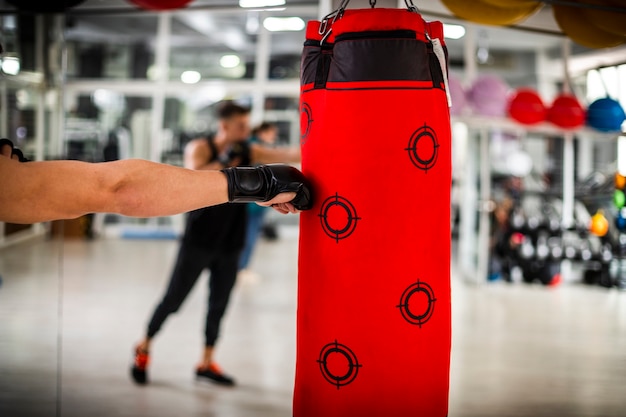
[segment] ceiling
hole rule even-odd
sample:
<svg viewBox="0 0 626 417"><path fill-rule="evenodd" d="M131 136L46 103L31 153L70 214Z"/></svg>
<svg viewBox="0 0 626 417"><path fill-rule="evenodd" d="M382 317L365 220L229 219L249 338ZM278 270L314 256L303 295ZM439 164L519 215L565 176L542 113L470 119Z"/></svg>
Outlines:
<svg viewBox="0 0 626 417"><path fill-rule="evenodd" d="M238 8L238 0L194 0L185 7L178 10L183 13L174 13L171 32L176 34L171 40L171 46L183 48L194 44L220 49L254 57L255 50L254 35L245 28L251 17L260 12ZM454 17L440 0L412 0L427 20L440 20L446 23L459 23L472 28L479 47L483 46L494 52L501 51L505 53L533 52L544 49L557 57L560 53L565 37L555 21L550 7L547 3L537 12L515 26L510 27L488 26L470 23ZM66 37L85 40L106 38L146 36L150 41L156 30L156 19L137 18L129 24L129 16L155 15L159 12L140 8L129 0L86 0L69 10L69 15L76 17L77 24L69 27ZM300 55L304 36L303 32L272 34L272 50L274 54ZM281 15L296 15L308 20L319 19L319 0L286 0L287 4L283 11L264 12ZM446 39L451 60L462 61L467 37L457 40ZM369 0L351 0L349 8L369 7ZM397 7L398 0L378 0L378 7ZM595 52L581 46L572 44L572 54ZM5 1L0 0L0 11L16 10ZM626 49L621 47L620 51L626 60ZM339 0L332 0L336 5Z"/></svg>
<svg viewBox="0 0 626 417"><path fill-rule="evenodd" d="M560 43L561 32L554 20L549 6L547 5L515 27L525 31L513 30L501 27L475 25L483 30L489 38L490 46L494 48L521 49L531 50L537 48L551 47ZM76 16L128 13L150 13L154 11L140 8L129 0L85 0L78 5L69 9L69 13ZM237 0L193 0L185 7L178 10L194 10L196 15L208 14L212 11L230 9L240 11L241 19L245 19L247 10L239 8ZM446 22L459 22L440 0L412 0L426 18L430 20L442 20ZM286 10L281 14L290 13L302 15L305 10L313 11L313 15L301 17L319 18L317 14L319 0L287 0ZM348 8L369 7L369 0L351 0ZM108 23L112 33L123 33L134 28L116 28L114 19L110 19ZM379 7L397 6L398 0L378 0ZM0 11L10 11L15 9L9 2L0 0ZM200 16L193 20L200 21ZM334 5L339 2L334 0ZM33 2L29 0L24 3ZM197 31L201 29L196 26Z"/></svg>
<svg viewBox="0 0 626 417"><path fill-rule="evenodd" d="M563 37L547 6L521 24L517 29L469 24L454 17L439 0L413 1L428 20L440 20L451 23L458 22L478 28L481 40L485 41L491 49L520 50L532 51L540 48L551 48L560 46ZM186 26L188 35L195 30L216 42L220 42L228 32L230 38L235 38L238 31L240 39L244 39L246 17L250 12L238 7L238 0L193 0L184 10L194 10L193 14L179 14L176 19L179 24L177 30L181 30ZM139 12L149 12L138 8L130 0L87 0L70 11L86 20L90 14L94 18L104 13ZM318 0L287 0L287 8L283 11L273 13L286 14L295 14L307 19L318 19ZM303 37L302 33L280 36L280 42L286 42L281 48L286 52L300 53ZM132 30L138 30L142 28L117 27L114 19L108 19L106 28L100 29L114 35L120 35ZM210 25L212 11L230 9L236 11L228 20L220 16L221 25ZM447 40L448 46L451 57L461 57L465 40ZM369 0L352 0L348 7L369 7ZM273 38L273 47L279 47L275 42L279 40ZM378 0L378 4L384 4L384 0ZM85 32L81 36L89 36ZM178 40L184 42L183 38Z"/></svg>

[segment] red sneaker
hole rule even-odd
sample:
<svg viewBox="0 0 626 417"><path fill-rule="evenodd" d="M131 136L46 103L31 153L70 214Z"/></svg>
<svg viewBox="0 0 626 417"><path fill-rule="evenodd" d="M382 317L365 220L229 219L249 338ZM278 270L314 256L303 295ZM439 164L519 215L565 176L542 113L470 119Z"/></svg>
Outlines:
<svg viewBox="0 0 626 417"><path fill-rule="evenodd" d="M133 365L131 369L131 375L135 383L142 385L147 384L148 380L147 375L147 369L149 362L149 353L146 351L137 347L135 347L134 361Z"/></svg>
<svg viewBox="0 0 626 417"><path fill-rule="evenodd" d="M196 370L196 376L199 378L207 378L215 383L226 386L234 386L235 382L233 378L223 373L220 367L215 363L211 363L209 367L205 367L199 366Z"/></svg>

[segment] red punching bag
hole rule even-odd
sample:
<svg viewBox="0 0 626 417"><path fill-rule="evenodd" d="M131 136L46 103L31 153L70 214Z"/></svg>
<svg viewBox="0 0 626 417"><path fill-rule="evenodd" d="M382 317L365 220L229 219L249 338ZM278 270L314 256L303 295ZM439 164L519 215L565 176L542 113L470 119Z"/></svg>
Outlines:
<svg viewBox="0 0 626 417"><path fill-rule="evenodd" d="M366 417L447 416L448 403L451 326L450 301L450 242L451 141L446 49L441 22L425 22L416 8L402 9L340 9L320 21L309 21L301 66L301 130L302 170L315 186L315 207L300 214L296 369L293 406L293 417Z"/></svg>

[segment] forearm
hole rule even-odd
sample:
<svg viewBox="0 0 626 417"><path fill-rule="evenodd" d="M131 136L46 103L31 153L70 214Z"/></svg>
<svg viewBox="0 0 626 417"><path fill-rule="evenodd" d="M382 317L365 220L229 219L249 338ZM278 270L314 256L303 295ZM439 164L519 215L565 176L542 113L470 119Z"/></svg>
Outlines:
<svg viewBox="0 0 626 417"><path fill-rule="evenodd" d="M251 155L253 162L262 164L279 163L299 163L301 160L301 152L299 147L287 147L267 148L260 146L251 147Z"/></svg>
<svg viewBox="0 0 626 417"><path fill-rule="evenodd" d="M32 223L57 219L75 218L85 214L97 212L114 213L135 217L167 216L228 201L226 177L218 171L195 171L169 165L140 160L123 160L104 163L89 163L74 161L52 161L21 164L15 174L12 187L5 195L11 196L10 200L4 201L0 214L4 220L17 223Z"/></svg>
<svg viewBox="0 0 626 417"><path fill-rule="evenodd" d="M126 160L112 163L110 169L121 169L125 174L123 178L113 185L113 200L117 203L109 211L129 216L142 217L167 216L227 202L228 198L226 177L219 171L202 170L198 171L140 160Z"/></svg>

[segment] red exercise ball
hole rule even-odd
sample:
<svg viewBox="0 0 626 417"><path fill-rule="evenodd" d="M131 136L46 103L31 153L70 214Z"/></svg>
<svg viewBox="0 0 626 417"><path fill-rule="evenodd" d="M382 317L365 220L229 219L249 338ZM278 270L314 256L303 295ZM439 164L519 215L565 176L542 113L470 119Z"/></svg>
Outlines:
<svg viewBox="0 0 626 417"><path fill-rule="evenodd" d="M547 120L556 125L563 128L575 128L583 126L586 121L586 112L576 97L570 94L564 93L557 96L557 97L549 108L547 114Z"/></svg>
<svg viewBox="0 0 626 417"><path fill-rule="evenodd" d="M546 107L542 99L535 90L528 88L520 88L515 91L508 104L508 112L509 116L520 123L528 125L536 124L545 120L547 111Z"/></svg>
<svg viewBox="0 0 626 417"><path fill-rule="evenodd" d="M128 0L143 9L156 10L171 10L181 8L192 2L194 0Z"/></svg>

